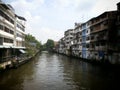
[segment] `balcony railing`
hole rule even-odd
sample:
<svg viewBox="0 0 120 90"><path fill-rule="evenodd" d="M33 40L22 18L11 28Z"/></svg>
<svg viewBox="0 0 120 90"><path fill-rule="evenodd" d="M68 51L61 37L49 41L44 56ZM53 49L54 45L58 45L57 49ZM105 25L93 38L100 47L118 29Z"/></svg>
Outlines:
<svg viewBox="0 0 120 90"><path fill-rule="evenodd" d="M108 19L108 17L104 18L100 18L102 19L98 20L91 24L92 26L100 23Z"/></svg>
<svg viewBox="0 0 120 90"><path fill-rule="evenodd" d="M109 29L108 28L108 26L101 26L101 27L93 29L92 31L91 29L91 34L94 33L105 30Z"/></svg>

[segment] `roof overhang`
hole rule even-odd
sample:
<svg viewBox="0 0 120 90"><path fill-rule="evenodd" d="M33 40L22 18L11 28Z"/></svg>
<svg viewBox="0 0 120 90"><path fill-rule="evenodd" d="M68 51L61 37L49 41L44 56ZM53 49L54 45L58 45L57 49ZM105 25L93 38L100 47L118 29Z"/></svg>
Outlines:
<svg viewBox="0 0 120 90"><path fill-rule="evenodd" d="M6 9L11 9L8 7L9 6L3 3L0 3L0 5Z"/></svg>
<svg viewBox="0 0 120 90"><path fill-rule="evenodd" d="M0 45L0 48L8 48L19 49L26 49L26 47L21 47L9 46Z"/></svg>
<svg viewBox="0 0 120 90"><path fill-rule="evenodd" d="M16 15L15 16L22 20L26 21L27 20L23 17Z"/></svg>

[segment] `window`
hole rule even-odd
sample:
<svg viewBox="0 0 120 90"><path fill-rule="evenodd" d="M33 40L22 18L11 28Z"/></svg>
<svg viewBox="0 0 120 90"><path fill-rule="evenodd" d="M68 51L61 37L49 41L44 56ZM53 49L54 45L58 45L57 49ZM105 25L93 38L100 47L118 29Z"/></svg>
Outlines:
<svg viewBox="0 0 120 90"><path fill-rule="evenodd" d="M4 31L8 33L9 33L9 30L6 26Z"/></svg>
<svg viewBox="0 0 120 90"><path fill-rule="evenodd" d="M105 46L105 43L103 42L102 41L101 46Z"/></svg>
<svg viewBox="0 0 120 90"><path fill-rule="evenodd" d="M89 30L87 30L86 33L89 33Z"/></svg>
<svg viewBox="0 0 120 90"><path fill-rule="evenodd" d="M2 11L0 9L0 15L10 22L10 23L14 24L14 20L13 20L7 15Z"/></svg>
<svg viewBox="0 0 120 90"><path fill-rule="evenodd" d="M86 44L83 44L82 47L85 48L86 48Z"/></svg>
<svg viewBox="0 0 120 90"><path fill-rule="evenodd" d="M8 28L6 26L4 31L11 34L14 34L14 31L13 31Z"/></svg>
<svg viewBox="0 0 120 90"><path fill-rule="evenodd" d="M89 48L89 44L87 44L86 47Z"/></svg>
<svg viewBox="0 0 120 90"><path fill-rule="evenodd" d="M94 36L91 36L91 40L95 39L94 38Z"/></svg>
<svg viewBox="0 0 120 90"><path fill-rule="evenodd" d="M14 34L14 31L10 30L10 34Z"/></svg>
<svg viewBox="0 0 120 90"><path fill-rule="evenodd" d="M103 22L103 24L104 26L108 24L108 21L107 20Z"/></svg>
<svg viewBox="0 0 120 90"><path fill-rule="evenodd" d="M88 35L87 40L90 40L89 36Z"/></svg>
<svg viewBox="0 0 120 90"><path fill-rule="evenodd" d="M18 24L17 25L17 26L20 30L25 31L24 28L25 27L23 27Z"/></svg>
<svg viewBox="0 0 120 90"><path fill-rule="evenodd" d="M99 46L99 43L96 43L96 46Z"/></svg>
<svg viewBox="0 0 120 90"><path fill-rule="evenodd" d="M73 39L71 36L70 39Z"/></svg>
<svg viewBox="0 0 120 90"><path fill-rule="evenodd" d="M118 36L120 36L120 27L118 30Z"/></svg>
<svg viewBox="0 0 120 90"><path fill-rule="evenodd" d="M0 26L0 30L3 30L3 26L1 24Z"/></svg>
<svg viewBox="0 0 120 90"><path fill-rule="evenodd" d="M4 42L7 43L13 43L13 40L12 39L4 38Z"/></svg>
<svg viewBox="0 0 120 90"><path fill-rule="evenodd" d="M3 43L3 39L4 38L0 37L0 45L4 44Z"/></svg>

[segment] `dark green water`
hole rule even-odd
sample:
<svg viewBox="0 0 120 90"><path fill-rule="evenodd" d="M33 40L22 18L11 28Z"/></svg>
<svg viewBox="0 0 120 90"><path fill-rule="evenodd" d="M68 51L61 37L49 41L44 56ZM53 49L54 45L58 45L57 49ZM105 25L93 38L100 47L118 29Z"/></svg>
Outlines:
<svg viewBox="0 0 120 90"><path fill-rule="evenodd" d="M31 61L23 65L16 69L13 69L0 73L0 90L120 90L120 73L119 75L120 70L118 69L113 69L99 66L84 62L79 60L56 54L46 53L48 52L42 52L42 53L38 55Z"/></svg>

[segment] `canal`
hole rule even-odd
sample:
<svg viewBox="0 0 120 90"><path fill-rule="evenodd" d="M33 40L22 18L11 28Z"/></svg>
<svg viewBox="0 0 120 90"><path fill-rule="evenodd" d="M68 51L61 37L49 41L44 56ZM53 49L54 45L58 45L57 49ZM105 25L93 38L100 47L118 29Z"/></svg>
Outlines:
<svg viewBox="0 0 120 90"><path fill-rule="evenodd" d="M7 70L7 71L0 73L0 90L120 90L120 73L119 75L120 70L118 69L116 69L99 66L81 61L82 60L67 57L62 55L51 53L46 52L44 51L38 55L32 60L16 69Z"/></svg>

